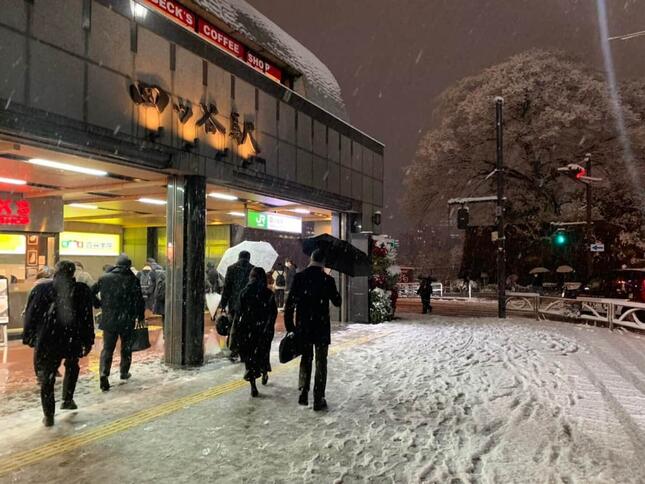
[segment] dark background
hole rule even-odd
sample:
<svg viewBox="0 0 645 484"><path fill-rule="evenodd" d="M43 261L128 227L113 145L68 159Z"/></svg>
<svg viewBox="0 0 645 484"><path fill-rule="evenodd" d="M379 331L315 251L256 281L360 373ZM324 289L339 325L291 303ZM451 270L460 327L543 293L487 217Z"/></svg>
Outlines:
<svg viewBox="0 0 645 484"><path fill-rule="evenodd" d="M554 48L566 50L602 70L602 55L600 49L595 0L261 0L247 0L316 54L333 72L340 83L352 123L386 144L384 232L395 236L408 229L407 219L400 214L399 206L404 169L412 161L420 135L437 121L432 118L435 97L456 81L504 60L514 54L533 48ZM607 0L610 36L645 30L645 0ZM618 79L645 75L645 36L625 41L618 40L611 42Z"/></svg>

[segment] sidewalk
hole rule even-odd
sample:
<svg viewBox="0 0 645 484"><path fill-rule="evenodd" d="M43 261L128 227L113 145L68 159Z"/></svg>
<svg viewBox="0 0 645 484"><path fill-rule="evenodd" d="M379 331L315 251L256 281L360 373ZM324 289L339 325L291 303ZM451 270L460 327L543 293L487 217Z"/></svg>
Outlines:
<svg viewBox="0 0 645 484"><path fill-rule="evenodd" d="M33 349L22 344L21 340L10 340L8 347L0 348L0 399L4 400L9 395L22 390L34 388L36 384L33 367ZM133 364L143 361L162 360L164 351L163 330L161 323L161 317L152 316L148 319L151 348L145 351L133 353ZM218 335L209 314L205 312L204 321L205 329L204 342L206 360L221 357L221 349L225 344L225 338ZM98 383L98 372L99 356L102 349L102 332L97 329L95 343L90 355L80 360L81 368L81 378L85 377L94 378ZM276 332L284 332L283 312L279 312L276 324ZM113 369L118 367L120 359L120 343L114 353ZM0 406L0 416L6 411L4 401ZM64 373L64 369L61 365L60 373Z"/></svg>

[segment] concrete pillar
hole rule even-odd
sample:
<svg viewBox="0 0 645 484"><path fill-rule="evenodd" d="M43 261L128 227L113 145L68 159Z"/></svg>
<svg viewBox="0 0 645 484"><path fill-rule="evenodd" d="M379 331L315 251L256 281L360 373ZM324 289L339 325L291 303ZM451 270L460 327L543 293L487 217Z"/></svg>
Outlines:
<svg viewBox="0 0 645 484"><path fill-rule="evenodd" d="M168 262L166 286L166 310L164 330L165 346L165 362L170 365L179 366L197 366L203 364L204 354L203 342L204 334L204 301L205 295L204 272L206 222L205 218L206 206L206 181L204 177L196 176L175 176L168 179L167 206L167 256Z"/></svg>

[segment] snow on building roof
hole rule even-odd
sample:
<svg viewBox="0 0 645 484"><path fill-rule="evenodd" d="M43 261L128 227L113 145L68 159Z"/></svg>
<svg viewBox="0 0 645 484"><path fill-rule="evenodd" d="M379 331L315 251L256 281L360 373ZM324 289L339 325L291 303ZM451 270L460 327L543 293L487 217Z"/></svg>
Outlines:
<svg viewBox="0 0 645 484"><path fill-rule="evenodd" d="M304 96L312 102L345 121L350 121L342 98L340 86L331 71L311 52L277 25L243 0L193 0L194 3L217 17L243 36L270 52L278 58L302 74L305 89Z"/></svg>

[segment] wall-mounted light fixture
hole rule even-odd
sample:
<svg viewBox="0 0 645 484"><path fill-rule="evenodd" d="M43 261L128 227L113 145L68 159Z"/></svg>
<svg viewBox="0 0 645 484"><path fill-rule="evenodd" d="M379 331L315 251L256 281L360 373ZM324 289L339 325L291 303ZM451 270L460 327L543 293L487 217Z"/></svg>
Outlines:
<svg viewBox="0 0 645 484"><path fill-rule="evenodd" d="M375 211L373 215L372 216L372 221L373 225L378 226L380 226L382 219L382 215L381 211Z"/></svg>
<svg viewBox="0 0 645 484"><path fill-rule="evenodd" d="M146 132L145 138L149 141L153 143L163 136L164 132L164 128L161 126L154 130L147 129Z"/></svg>
<svg viewBox="0 0 645 484"><path fill-rule="evenodd" d="M199 147L199 139L195 137L192 143L188 142L184 142L183 146L183 150L189 152L193 151Z"/></svg>

